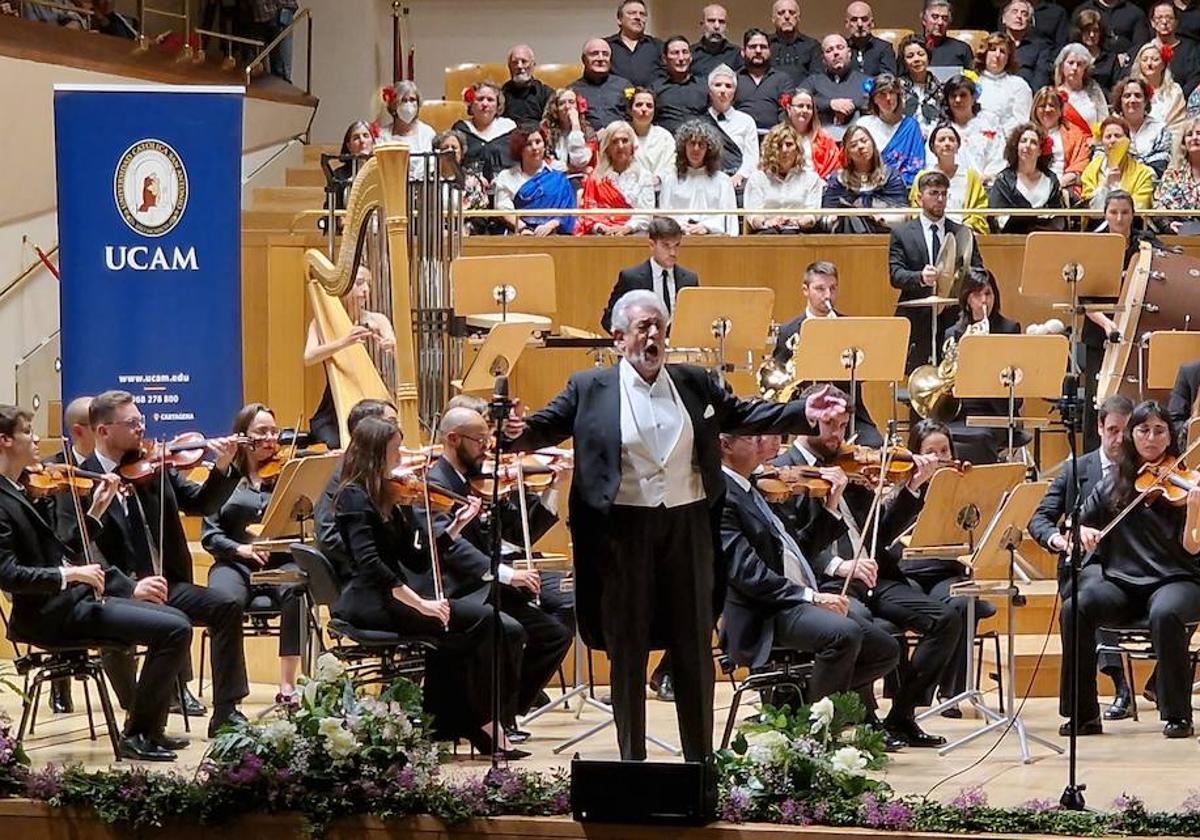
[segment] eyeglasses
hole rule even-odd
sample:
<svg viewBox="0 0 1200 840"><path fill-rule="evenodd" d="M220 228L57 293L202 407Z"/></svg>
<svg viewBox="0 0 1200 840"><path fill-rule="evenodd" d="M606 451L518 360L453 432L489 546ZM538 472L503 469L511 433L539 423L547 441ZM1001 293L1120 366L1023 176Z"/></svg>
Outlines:
<svg viewBox="0 0 1200 840"><path fill-rule="evenodd" d="M138 417L120 421L113 421L101 425L118 426L122 426L131 430L144 429L146 424L144 417Z"/></svg>
<svg viewBox="0 0 1200 840"><path fill-rule="evenodd" d="M460 438L471 441L481 446L485 446L488 442L487 438L473 436L457 432L456 435Z"/></svg>

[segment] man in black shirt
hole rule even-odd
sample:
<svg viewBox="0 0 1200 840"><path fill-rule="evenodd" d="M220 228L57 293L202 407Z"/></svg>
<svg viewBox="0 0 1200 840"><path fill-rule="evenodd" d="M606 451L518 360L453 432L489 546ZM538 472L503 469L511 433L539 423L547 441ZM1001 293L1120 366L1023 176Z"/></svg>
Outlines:
<svg viewBox="0 0 1200 840"><path fill-rule="evenodd" d="M771 68L772 50L767 34L760 29L750 28L743 36L743 52L744 67L738 73L735 107L752 117L761 132L766 132L780 121L781 109L779 98L795 85L790 74Z"/></svg>
<svg viewBox="0 0 1200 840"><path fill-rule="evenodd" d="M850 67L872 77L882 72L895 74L897 69L895 50L892 44L873 35L874 20L871 5L861 0L855 0L846 7L845 24L846 37L850 52Z"/></svg>
<svg viewBox="0 0 1200 840"><path fill-rule="evenodd" d="M952 16L949 0L926 0L922 18L923 35L929 55L929 66L934 67L943 67L956 66L966 69L974 67L974 55L970 46L964 42L950 37L946 35Z"/></svg>
<svg viewBox="0 0 1200 840"><path fill-rule="evenodd" d="M705 79L696 77L691 68L692 57L689 43L683 35L669 37L664 43L663 62L666 74L654 87L656 103L655 123L673 134L680 124L688 119L703 115L708 108L708 86Z"/></svg>
<svg viewBox="0 0 1200 840"><path fill-rule="evenodd" d="M618 32L605 38L610 47L612 72L631 81L637 86L652 87L662 71L660 63L662 44L659 40L646 34L647 9L643 0L622 0L617 11Z"/></svg>
<svg viewBox="0 0 1200 840"><path fill-rule="evenodd" d="M1124 0L1112 0L1108 3L1103 0L1085 0L1076 9L1076 14L1082 9L1092 9L1100 13L1109 31L1128 42L1134 51L1151 39L1151 33L1146 14L1141 8Z"/></svg>
<svg viewBox="0 0 1200 840"><path fill-rule="evenodd" d="M626 104L625 89L633 86L632 82L611 72L611 48L604 39L595 38L586 42L581 57L584 69L582 77L571 83L570 88L586 99L588 106L585 116L593 128L598 131L607 126L611 121L626 119Z"/></svg>
<svg viewBox="0 0 1200 840"><path fill-rule="evenodd" d="M519 125L529 122L540 122L546 104L553 95L553 90L532 75L537 62L532 49L529 46L521 44L513 47L508 54L507 62L510 78L501 88L505 105L503 115L511 119Z"/></svg>
<svg viewBox="0 0 1200 840"><path fill-rule="evenodd" d="M826 36L822 42L823 66L804 82L804 86L813 91L817 114L824 125L846 126L861 113L867 111L867 95L863 86L867 76L851 68L849 61L850 54L846 39L842 35L834 33Z"/></svg>
<svg viewBox="0 0 1200 840"><path fill-rule="evenodd" d="M1055 55L1052 45L1045 40L1033 37L1031 27L1034 15L1031 0L1008 0L1002 12L1001 19L1002 29L1016 46L1015 53L1018 67L1017 74L1025 80L1034 92L1051 83L1053 63Z"/></svg>
<svg viewBox="0 0 1200 840"><path fill-rule="evenodd" d="M1069 17L1067 11L1060 5L1052 0L1035 0L1033 7L1033 18L1031 28L1031 37L1035 40L1043 41L1051 45L1051 54L1056 57L1058 52L1069 41Z"/></svg>
<svg viewBox="0 0 1200 840"><path fill-rule="evenodd" d="M1200 51L1196 41L1179 35L1179 12L1171 0L1159 0L1149 6L1150 23L1153 33L1153 41L1157 43L1174 79L1182 88L1186 97L1196 87L1198 74L1200 74Z"/></svg>
<svg viewBox="0 0 1200 840"><path fill-rule="evenodd" d="M1181 36L1200 42L1200 3L1195 0L1185 0L1181 5L1178 1L1174 3L1178 20L1178 32Z"/></svg>
<svg viewBox="0 0 1200 840"><path fill-rule="evenodd" d="M740 48L727 39L727 11L722 5L710 4L702 10L702 33L699 40L691 45L692 59L692 72L701 79L706 79L709 73L719 65L724 64L736 71L742 67L743 63Z"/></svg>
<svg viewBox="0 0 1200 840"><path fill-rule="evenodd" d="M816 40L799 31L798 27L800 12L798 0L775 0L772 9L772 19L775 26L775 32L769 39L771 56L773 56L775 68L791 77L793 87L797 85L819 66L820 58L820 47Z"/></svg>

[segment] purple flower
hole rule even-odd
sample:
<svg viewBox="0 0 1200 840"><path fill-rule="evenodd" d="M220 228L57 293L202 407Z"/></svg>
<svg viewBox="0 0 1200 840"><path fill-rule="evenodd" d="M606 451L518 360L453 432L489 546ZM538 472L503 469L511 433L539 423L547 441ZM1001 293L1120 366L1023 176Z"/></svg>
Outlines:
<svg viewBox="0 0 1200 840"><path fill-rule="evenodd" d="M1036 813L1042 813L1050 811L1057 810L1059 806L1057 802L1049 799L1038 799L1034 798L1024 803L1021 807Z"/></svg>
<svg viewBox="0 0 1200 840"><path fill-rule="evenodd" d="M62 791L62 780L61 773L55 765L49 764L41 770L31 772L26 780L26 793L30 798L40 800L48 800L59 796Z"/></svg>
<svg viewBox="0 0 1200 840"><path fill-rule="evenodd" d="M1190 789L1188 797L1180 804L1180 811L1187 813L1200 813L1200 789Z"/></svg>
<svg viewBox="0 0 1200 840"><path fill-rule="evenodd" d="M960 794L951 801L950 807L964 813L979 807L985 807L988 801L986 793L979 787L973 787L973 788L960 790Z"/></svg>
<svg viewBox="0 0 1200 840"><path fill-rule="evenodd" d="M885 827L892 830L906 830L911 827L913 819L912 810L903 802L899 800L892 800L887 803L882 814Z"/></svg>
<svg viewBox="0 0 1200 840"><path fill-rule="evenodd" d="M808 825L811 821L802 802L798 802L791 798L786 798L779 806L779 814L781 822L788 824L799 825Z"/></svg>
<svg viewBox="0 0 1200 840"><path fill-rule="evenodd" d="M813 807L812 814L812 821L816 823L823 823L827 815L827 807L822 803L818 803Z"/></svg>
<svg viewBox="0 0 1200 840"><path fill-rule="evenodd" d="M721 813L721 819L733 823L744 822L750 805L750 797L747 791L739 787L731 787L727 795Z"/></svg>
<svg viewBox="0 0 1200 840"><path fill-rule="evenodd" d="M879 828L883 827L883 815L880 809L878 799L872 792L867 792L862 795L861 802L860 814L863 821L867 826L874 828Z"/></svg>
<svg viewBox="0 0 1200 840"><path fill-rule="evenodd" d="M566 791L558 793L552 800L550 808L553 814L564 814L570 811L570 802L569 795Z"/></svg>
<svg viewBox="0 0 1200 840"><path fill-rule="evenodd" d="M1141 798L1125 793L1123 793L1114 799L1113 804L1114 809L1121 811L1125 811L1141 807L1143 804Z"/></svg>
<svg viewBox="0 0 1200 840"><path fill-rule="evenodd" d="M404 790L412 790L416 785L416 772L410 767L406 767L399 772L397 777L397 781L400 787Z"/></svg>

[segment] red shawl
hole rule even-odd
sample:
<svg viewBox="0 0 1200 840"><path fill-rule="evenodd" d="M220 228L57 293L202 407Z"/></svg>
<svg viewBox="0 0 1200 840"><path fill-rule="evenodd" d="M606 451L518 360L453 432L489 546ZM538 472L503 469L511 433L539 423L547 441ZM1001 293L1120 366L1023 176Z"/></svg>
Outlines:
<svg viewBox="0 0 1200 840"><path fill-rule="evenodd" d="M831 174L837 171L842 163L841 150L838 144L822 129L818 129L811 140L812 167L823 180L827 180Z"/></svg>
<svg viewBox="0 0 1200 840"><path fill-rule="evenodd" d="M633 209L627 199L615 183L605 178L598 179L593 176L587 178L584 182L580 207L584 209ZM575 228L575 236L593 234L597 225L613 226L618 227L630 222L630 215L615 215L592 215L580 217Z"/></svg>

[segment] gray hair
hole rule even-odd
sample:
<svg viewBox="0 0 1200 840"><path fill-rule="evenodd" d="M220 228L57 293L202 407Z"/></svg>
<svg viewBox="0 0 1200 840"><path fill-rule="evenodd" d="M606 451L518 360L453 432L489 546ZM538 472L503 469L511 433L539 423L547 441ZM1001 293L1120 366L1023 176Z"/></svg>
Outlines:
<svg viewBox="0 0 1200 840"><path fill-rule="evenodd" d="M631 325L629 311L636 307L652 309L659 314L665 324L670 319L663 301L654 292L644 289L636 289L627 292L618 299L613 308L611 323L612 331L628 332Z"/></svg>
<svg viewBox="0 0 1200 840"><path fill-rule="evenodd" d="M394 83L393 87L395 91L397 102L405 96L409 94L414 94L417 99L418 107L423 103L423 99L417 86L412 80L401 80Z"/></svg>
<svg viewBox="0 0 1200 840"><path fill-rule="evenodd" d="M708 74L707 83L710 88L715 80L723 77L732 80L735 85L737 84L737 76L733 69L727 64L723 63L717 66Z"/></svg>

